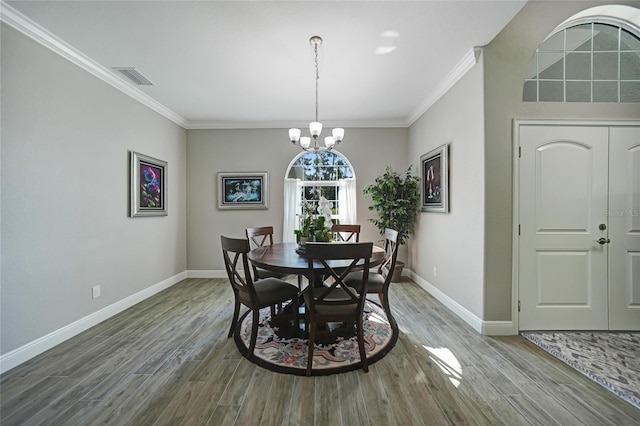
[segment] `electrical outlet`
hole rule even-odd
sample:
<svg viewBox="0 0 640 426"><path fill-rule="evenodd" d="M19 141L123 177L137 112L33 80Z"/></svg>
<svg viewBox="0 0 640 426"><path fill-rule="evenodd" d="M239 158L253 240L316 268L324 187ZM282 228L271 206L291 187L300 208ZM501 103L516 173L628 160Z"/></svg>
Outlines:
<svg viewBox="0 0 640 426"><path fill-rule="evenodd" d="M99 285L92 287L92 298L94 299L100 297L100 285Z"/></svg>
<svg viewBox="0 0 640 426"><path fill-rule="evenodd" d="M433 276L436 277L437 277L437 267L434 266L433 269Z"/></svg>

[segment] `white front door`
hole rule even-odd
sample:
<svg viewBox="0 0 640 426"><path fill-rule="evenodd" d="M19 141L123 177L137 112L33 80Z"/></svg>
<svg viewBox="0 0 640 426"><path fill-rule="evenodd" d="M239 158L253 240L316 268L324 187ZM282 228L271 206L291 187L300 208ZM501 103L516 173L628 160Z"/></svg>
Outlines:
<svg viewBox="0 0 640 426"><path fill-rule="evenodd" d="M519 126L519 136L521 152L519 194L520 198L519 213L520 234L519 241L519 291L520 307L519 330L608 330L607 260L609 244L601 244L597 241L607 235L608 149L608 127L554 126Z"/></svg>
<svg viewBox="0 0 640 426"><path fill-rule="evenodd" d="M611 128L610 137L610 164L609 205L608 214L609 228L608 232L609 244L609 289L610 307L609 318L611 330L640 330L640 128L636 127Z"/></svg>

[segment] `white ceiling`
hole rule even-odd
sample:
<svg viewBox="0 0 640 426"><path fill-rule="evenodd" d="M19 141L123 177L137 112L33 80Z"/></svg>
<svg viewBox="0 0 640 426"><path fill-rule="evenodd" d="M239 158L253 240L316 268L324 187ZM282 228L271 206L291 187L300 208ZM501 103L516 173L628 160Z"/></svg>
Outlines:
<svg viewBox="0 0 640 426"><path fill-rule="evenodd" d="M187 127L278 127L301 126L314 119L315 71L309 37L319 35L325 41L320 49L319 118L322 123L347 127L409 125L450 74L475 47L488 44L525 4L525 0L484 1L73 1L10 1L5 3L44 29L112 73L111 67L134 67L155 85L136 87L173 113ZM397 46L391 54L379 55L373 53L378 46ZM384 31L395 31L400 35L395 38L382 37Z"/></svg>

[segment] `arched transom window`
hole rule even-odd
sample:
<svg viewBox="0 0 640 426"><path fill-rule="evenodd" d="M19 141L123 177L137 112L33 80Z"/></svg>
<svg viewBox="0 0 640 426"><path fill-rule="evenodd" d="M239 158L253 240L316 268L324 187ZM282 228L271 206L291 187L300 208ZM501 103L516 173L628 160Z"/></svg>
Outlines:
<svg viewBox="0 0 640 426"><path fill-rule="evenodd" d="M293 159L288 168L286 174L285 183L283 241L293 241L293 230L298 228L298 222L302 212L303 200L310 210L316 213L320 197L324 197L333 205L332 212L332 221L343 223L356 223L356 186L354 170L345 156L333 150L316 153L303 152Z"/></svg>
<svg viewBox="0 0 640 426"><path fill-rule="evenodd" d="M634 25L612 18L593 17L589 19L572 20L547 37L537 50L531 63L524 83L523 94L523 101L543 102L640 102L640 37L638 29ZM633 8L618 6L622 8L637 10Z"/></svg>

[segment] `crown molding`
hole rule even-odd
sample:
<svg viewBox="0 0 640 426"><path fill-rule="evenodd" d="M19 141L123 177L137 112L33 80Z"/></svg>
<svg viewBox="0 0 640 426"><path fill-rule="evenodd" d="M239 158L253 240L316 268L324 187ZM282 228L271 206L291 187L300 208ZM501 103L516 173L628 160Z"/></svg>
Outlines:
<svg viewBox="0 0 640 426"><path fill-rule="evenodd" d="M247 129L270 128L289 128L297 124L292 122L264 122L193 120L186 119L120 78L111 71L57 37L4 2L0 0L0 20L16 30L44 46L125 94L185 129ZM366 128L404 128L409 127L432 106L463 76L478 62L482 48L476 47L469 51L450 73L439 83L429 97L422 102L405 120L367 121L360 121L333 123L325 123L326 127ZM297 127L306 127L309 123L303 123Z"/></svg>
<svg viewBox="0 0 640 426"><path fill-rule="evenodd" d="M263 122L253 121L249 122L239 121L211 121L199 120L197 121L187 121L185 128L188 129L214 130L249 129L286 129L294 127L301 128L308 128L309 122L287 121L271 121ZM351 128L389 128L408 127L407 121L342 121L340 122L323 122L323 128L332 128L336 127Z"/></svg>
<svg viewBox="0 0 640 426"><path fill-rule="evenodd" d="M409 116L407 127L411 125L418 119L464 76L478 61L482 52L482 47L475 47L470 50L454 68L436 87L433 91Z"/></svg>
<svg viewBox="0 0 640 426"><path fill-rule="evenodd" d="M141 91L120 79L108 69L93 60L54 35L4 2L0 0L0 20L16 30L44 46L110 85L168 119L186 129L187 120Z"/></svg>

